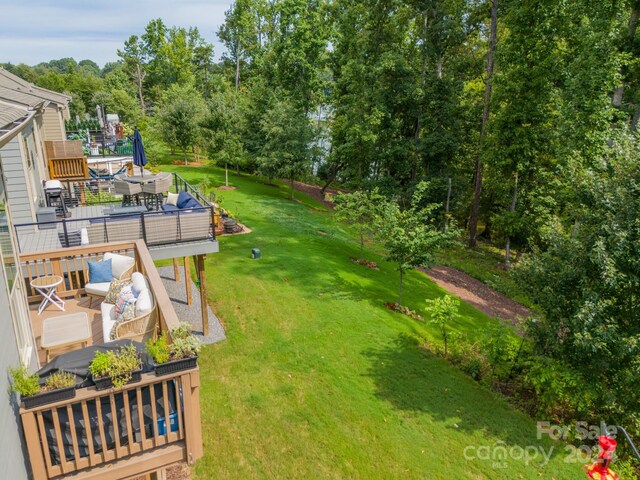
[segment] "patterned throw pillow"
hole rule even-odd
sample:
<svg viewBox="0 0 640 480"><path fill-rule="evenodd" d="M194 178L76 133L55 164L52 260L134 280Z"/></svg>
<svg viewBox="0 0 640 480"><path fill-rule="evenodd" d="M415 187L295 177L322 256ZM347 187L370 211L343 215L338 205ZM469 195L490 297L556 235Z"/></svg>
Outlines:
<svg viewBox="0 0 640 480"><path fill-rule="evenodd" d="M115 304L114 313L114 317L117 319L120 315L129 302L135 302L135 298L133 294L131 286L127 285L122 288L116 300Z"/></svg>
<svg viewBox="0 0 640 480"><path fill-rule="evenodd" d="M120 280L114 278L111 282L110 286L104 301L110 304L115 304L119 295L123 288L130 285L130 281Z"/></svg>
<svg viewBox="0 0 640 480"><path fill-rule="evenodd" d="M116 340L116 330L119 324L126 321L134 319L136 316L136 311L135 307L136 299L131 300L126 302L120 314L116 318L116 322L112 328L110 335L111 340Z"/></svg>

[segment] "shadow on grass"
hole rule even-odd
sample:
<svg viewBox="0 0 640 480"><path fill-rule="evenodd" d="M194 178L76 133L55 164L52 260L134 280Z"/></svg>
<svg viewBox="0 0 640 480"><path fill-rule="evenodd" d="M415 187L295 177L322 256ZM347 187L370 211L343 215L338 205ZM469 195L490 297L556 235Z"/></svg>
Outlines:
<svg viewBox="0 0 640 480"><path fill-rule="evenodd" d="M536 424L524 415L512 410L506 402L496 402L496 396L471 380L444 360L423 349L414 337L402 333L392 344L380 349L371 350L364 353L371 363L368 374L374 381L376 397L388 402L396 409L409 413L429 415L434 421L445 423L450 428L470 435L478 433L488 442L492 443L491 436L509 445L530 446L554 446L552 457L566 453L561 444L555 444L545 437L540 441L537 437Z"/></svg>

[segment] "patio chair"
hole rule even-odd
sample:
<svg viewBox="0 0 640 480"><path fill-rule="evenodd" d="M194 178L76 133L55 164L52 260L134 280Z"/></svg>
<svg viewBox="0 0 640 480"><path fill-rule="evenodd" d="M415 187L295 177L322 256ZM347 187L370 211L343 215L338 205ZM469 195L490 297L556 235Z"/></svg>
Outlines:
<svg viewBox="0 0 640 480"><path fill-rule="evenodd" d="M160 209L163 202L165 192L168 192L172 185L172 176L170 173L163 176L159 176L155 181L142 184L142 191L145 195L145 205L149 208Z"/></svg>
<svg viewBox="0 0 640 480"><path fill-rule="evenodd" d="M136 183L131 183L126 181L119 178L114 178L114 183L115 193L123 195L122 206L124 207L134 205L140 205L140 195L142 192L142 188L140 184Z"/></svg>

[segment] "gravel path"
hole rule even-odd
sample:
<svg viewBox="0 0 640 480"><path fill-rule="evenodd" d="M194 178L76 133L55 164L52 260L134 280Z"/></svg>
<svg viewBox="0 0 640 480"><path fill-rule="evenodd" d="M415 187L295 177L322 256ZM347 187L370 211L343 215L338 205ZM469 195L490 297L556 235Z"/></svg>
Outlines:
<svg viewBox="0 0 640 480"><path fill-rule="evenodd" d="M202 325L199 290L194 282L190 279L192 287L192 304L187 306L186 299L186 290L184 280L184 271L182 267L180 269L180 278L177 283L174 278L173 266L158 267L160 276L170 298L179 320L188 322L193 324L194 334L206 344L212 344L226 339L225 331L221 323L208 305L209 333L205 338L202 333Z"/></svg>
<svg viewBox="0 0 640 480"><path fill-rule="evenodd" d="M502 294L501 294L482 282L454 268L443 266L438 266L431 269L418 268L440 286L491 317L507 320L514 325L518 324L531 313L529 309Z"/></svg>

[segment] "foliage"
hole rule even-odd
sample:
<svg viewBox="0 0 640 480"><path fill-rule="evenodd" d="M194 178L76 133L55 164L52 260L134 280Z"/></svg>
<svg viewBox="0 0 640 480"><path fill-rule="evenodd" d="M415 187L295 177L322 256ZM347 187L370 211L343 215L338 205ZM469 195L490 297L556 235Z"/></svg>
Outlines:
<svg viewBox="0 0 640 480"><path fill-rule="evenodd" d="M365 237L372 238L375 234L379 234L385 227L385 219L387 219L389 214L390 204L386 198L381 195L377 189L370 192L358 191L351 193L339 195L335 197L336 204L335 213L335 219L355 229L358 233L360 245L360 251L359 258L363 260Z"/></svg>
<svg viewBox="0 0 640 480"><path fill-rule="evenodd" d="M76 382L75 375L71 373L62 371L58 371L46 377L44 385L42 390L49 391L67 388L75 386Z"/></svg>
<svg viewBox="0 0 640 480"><path fill-rule="evenodd" d="M429 322L437 326L441 334L444 347L444 356L447 357L448 353L448 342L450 339L450 323L455 321L459 316L458 311L460 301L456 298L448 295L427 301L427 305L425 309L429 314Z"/></svg>
<svg viewBox="0 0 640 480"><path fill-rule="evenodd" d="M153 339L149 339L146 344L145 347L147 354L153 358L156 364L163 364L168 362L170 357L170 349L165 335L163 335L154 341Z"/></svg>
<svg viewBox="0 0 640 480"><path fill-rule="evenodd" d="M9 368L9 373L11 377L11 390L23 397L28 397L40 393L41 389L39 382L39 378L37 374L29 374L28 369L24 366L20 366L15 368Z"/></svg>
<svg viewBox="0 0 640 480"><path fill-rule="evenodd" d="M89 371L94 378L99 378L110 377L115 388L120 388L127 384L131 379L132 373L141 368L141 360L134 345L125 345L116 350L110 350L103 352L100 351L96 352L94 358L89 366Z"/></svg>
<svg viewBox="0 0 640 480"><path fill-rule="evenodd" d="M393 205L389 212L386 228L382 233L384 245L387 251L387 260L396 263L400 276L398 303L402 304L403 279L405 272L419 266L426 266L434 263L437 250L455 244L460 232L456 229L441 230L435 223L435 219L431 215L437 206L432 204L422 206L422 196L423 186L417 189L412 199L411 208L401 210L397 205Z"/></svg>
<svg viewBox="0 0 640 480"><path fill-rule="evenodd" d="M192 335L182 338L175 338L172 343L171 348L172 354L172 358L177 359L188 358L197 356L200 351L202 347L202 342L194 336Z"/></svg>
<svg viewBox="0 0 640 480"><path fill-rule="evenodd" d="M188 163L186 154L187 148L192 147L200 142L201 134L201 122L205 113L205 105L202 96L190 85L183 86L173 85L164 93L162 101L157 113L157 119L162 137L169 145L176 146L182 150L185 163Z"/></svg>

